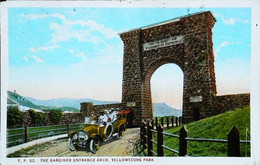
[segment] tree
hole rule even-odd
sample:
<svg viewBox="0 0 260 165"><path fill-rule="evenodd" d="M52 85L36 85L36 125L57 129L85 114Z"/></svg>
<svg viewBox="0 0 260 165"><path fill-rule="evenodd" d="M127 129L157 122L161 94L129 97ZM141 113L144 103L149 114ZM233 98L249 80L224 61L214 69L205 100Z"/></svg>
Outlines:
<svg viewBox="0 0 260 165"><path fill-rule="evenodd" d="M51 122L55 124L59 124L62 116L62 111L55 110L51 110L53 111L50 111L50 118Z"/></svg>
<svg viewBox="0 0 260 165"><path fill-rule="evenodd" d="M46 124L45 123L46 114L41 112L38 112L32 109L29 110L29 111L32 121L32 122L34 126Z"/></svg>
<svg viewBox="0 0 260 165"><path fill-rule="evenodd" d="M13 127L22 126L23 122L23 115L21 111L19 111L18 107L8 107L7 118L7 127L10 128L8 127Z"/></svg>

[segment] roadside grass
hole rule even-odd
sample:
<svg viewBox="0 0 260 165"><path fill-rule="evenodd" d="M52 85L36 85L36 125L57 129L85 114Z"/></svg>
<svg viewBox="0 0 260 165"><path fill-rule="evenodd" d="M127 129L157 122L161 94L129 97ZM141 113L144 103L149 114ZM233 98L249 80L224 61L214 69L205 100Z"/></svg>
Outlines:
<svg viewBox="0 0 260 165"><path fill-rule="evenodd" d="M38 153L47 150L45 149L49 147L47 146L51 146L56 142L50 141L52 142L47 142L40 144L38 144L28 147L25 148L15 152L8 155L7 156L8 158L21 157L29 157L34 155ZM59 140L58 138L57 140Z"/></svg>
<svg viewBox="0 0 260 165"><path fill-rule="evenodd" d="M227 135L233 126L236 126L240 132L240 140L250 140L250 107L246 107L244 108L238 108L232 111L227 112L219 115L204 119L197 122L190 123L185 125L188 131L188 137L197 138L223 139L227 139ZM194 142L188 141L188 156L202 156L223 157L227 157L227 143L205 142ZM177 138L168 137L164 135L164 145L179 151L179 139ZM241 143L241 156L245 157L250 155L250 144ZM163 131L174 134L178 134L183 125ZM165 156L179 156L176 154L174 154L170 151L164 149ZM157 139L156 134L154 136L155 141ZM154 149L156 152L156 145L154 145Z"/></svg>
<svg viewBox="0 0 260 165"><path fill-rule="evenodd" d="M8 155L7 156L8 158L19 157L24 157L24 155L28 155L29 151L33 150L34 152L37 148L35 147L40 147L46 144L44 142L43 144L31 146L21 150L15 152ZM33 153L29 155L33 155L36 153Z"/></svg>

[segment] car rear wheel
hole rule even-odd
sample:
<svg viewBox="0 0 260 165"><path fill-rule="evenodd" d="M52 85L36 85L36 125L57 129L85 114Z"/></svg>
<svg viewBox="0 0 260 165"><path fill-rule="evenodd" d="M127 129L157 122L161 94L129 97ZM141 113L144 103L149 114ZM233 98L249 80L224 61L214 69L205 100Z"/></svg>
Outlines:
<svg viewBox="0 0 260 165"><path fill-rule="evenodd" d="M100 139L97 137L93 138L95 139L91 139L90 144L90 151L94 154L97 152L100 146Z"/></svg>
<svg viewBox="0 0 260 165"><path fill-rule="evenodd" d="M117 136L117 139L120 139L124 136L125 132L125 128L123 124L121 125L120 125Z"/></svg>
<svg viewBox="0 0 260 165"><path fill-rule="evenodd" d="M71 138L69 138L68 141L68 146L71 151L75 151L77 149L76 142L76 141Z"/></svg>
<svg viewBox="0 0 260 165"><path fill-rule="evenodd" d="M112 123L108 122L110 123L107 123L104 133L105 138L107 139L111 137L113 133L113 127Z"/></svg>

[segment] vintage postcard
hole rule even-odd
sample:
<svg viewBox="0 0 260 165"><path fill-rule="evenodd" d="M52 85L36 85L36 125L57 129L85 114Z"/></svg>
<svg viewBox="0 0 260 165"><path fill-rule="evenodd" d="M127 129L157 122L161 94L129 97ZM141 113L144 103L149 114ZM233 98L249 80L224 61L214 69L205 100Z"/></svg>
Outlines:
<svg viewBox="0 0 260 165"><path fill-rule="evenodd" d="M208 1L162 1L45 1L9 1L1 3L1 164L155 164L171 163L188 164L259 164L259 120L259 46L259 2L227 1L213 3Z"/></svg>

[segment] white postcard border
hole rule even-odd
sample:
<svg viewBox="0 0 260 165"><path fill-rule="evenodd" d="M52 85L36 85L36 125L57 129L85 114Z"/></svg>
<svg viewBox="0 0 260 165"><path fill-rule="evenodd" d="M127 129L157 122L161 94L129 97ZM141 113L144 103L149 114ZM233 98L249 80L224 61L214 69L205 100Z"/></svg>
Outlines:
<svg viewBox="0 0 260 165"><path fill-rule="evenodd" d="M260 94L259 86L260 82L259 70L260 60L259 53L260 29L260 24L259 20L260 16L259 7L259 1L247 1L239 0L241 1L233 0L229 1L223 0L215 1L213 4L210 0L204 1L200 0L200 1L191 0L187 1L178 1L173 1L110 1L106 2L102 1L46 1L9 1L1 4L1 71L1 142L1 164L18 164L18 158L6 158L6 106L8 79L8 22L7 11L8 7L123 7L186 7L237 7L252 7L252 21L251 25L252 29L251 34L252 35L251 40L252 45L251 48L251 85L250 83L251 91L251 133L252 137L251 154L251 158L232 158L228 157L220 158L200 157L196 158L186 157L162 157L164 158L155 157L153 162L114 162L117 164L135 164L135 165L147 163L151 164L209 164L214 165L223 164L260 164L260 159L259 157L260 153L259 149L260 135ZM42 158L34 158L38 163L30 163L33 164L45 164L47 163L39 163ZM86 162L83 164L101 164L97 162L90 163ZM61 164L61 163L48 162L47 164ZM72 162L67 163L62 161L62 164L70 164ZM107 158L111 160L112 156ZM29 161L30 158L24 158ZM106 163L110 165L111 161Z"/></svg>

